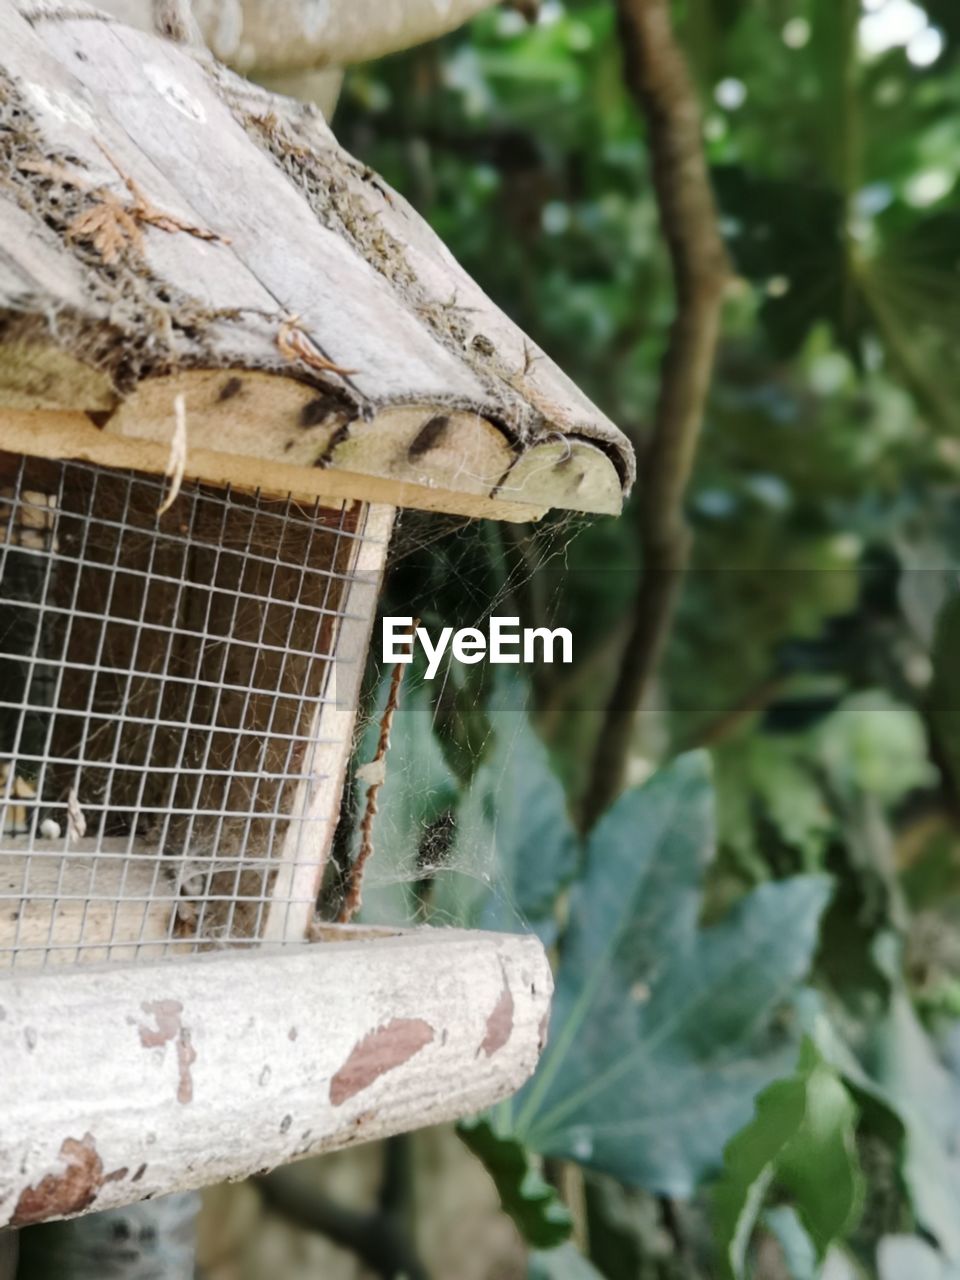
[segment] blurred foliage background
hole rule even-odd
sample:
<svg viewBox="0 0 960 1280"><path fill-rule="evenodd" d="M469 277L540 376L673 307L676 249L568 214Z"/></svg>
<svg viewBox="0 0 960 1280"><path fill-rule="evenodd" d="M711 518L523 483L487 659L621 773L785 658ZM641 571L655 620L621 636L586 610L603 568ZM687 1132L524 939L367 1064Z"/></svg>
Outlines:
<svg viewBox="0 0 960 1280"><path fill-rule="evenodd" d="M627 790L586 836L578 823L603 710L621 658L640 561L635 516L516 531L404 515L387 590L387 610L463 627L496 610L573 629L576 665L537 668L529 686L458 667L431 684L409 677L395 728L366 894L366 919L418 919L537 930L556 954L557 991L549 1050L521 1096L468 1124L309 1164L207 1202L201 1260L209 1277L409 1274L468 1277L876 1277L887 1280L960 1276L960 498L960 361L960 7L945 0L676 0L673 17L703 104L703 142L734 270L701 443L686 504L695 548L657 680L634 722ZM615 6L608 0L545 0L494 9L448 39L349 73L334 125L341 140L413 201L485 290L644 448L675 298L651 183L644 126L625 88ZM315 1230L297 1235L277 1225L291 1219ZM379 694L371 672L371 725Z"/></svg>

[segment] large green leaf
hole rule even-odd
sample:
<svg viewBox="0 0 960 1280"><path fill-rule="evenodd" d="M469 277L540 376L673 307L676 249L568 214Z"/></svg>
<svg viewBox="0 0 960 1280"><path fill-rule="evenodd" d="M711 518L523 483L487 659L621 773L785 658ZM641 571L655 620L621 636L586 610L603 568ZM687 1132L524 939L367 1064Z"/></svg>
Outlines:
<svg viewBox="0 0 960 1280"><path fill-rule="evenodd" d="M510 707L510 694L501 694L491 712L494 736L493 749L481 764L458 811L456 844L450 874L435 891L435 905L440 916L494 931L534 928L543 935L553 932L552 914L558 894L577 869L577 838L567 812L564 792L548 761L547 752L533 730L523 708Z"/></svg>
<svg viewBox="0 0 960 1280"><path fill-rule="evenodd" d="M747 1249L768 1193L777 1188L789 1193L802 1223L821 1261L833 1241L843 1238L858 1218L863 1198L863 1182L855 1147L856 1106L836 1072L825 1062L811 1042L806 1041L797 1071L790 1078L774 1083L758 1097L754 1119L728 1144L725 1153L724 1173L713 1194L717 1231L724 1275L740 1280L747 1274Z"/></svg>
<svg viewBox="0 0 960 1280"><path fill-rule="evenodd" d="M509 1215L527 1242L536 1248L551 1249L556 1247L571 1237L572 1217L555 1188L545 1180L530 1154L516 1138L499 1132L493 1121L487 1115L461 1121L456 1128L459 1136L474 1154L478 1156L495 1182L504 1211Z"/></svg>
<svg viewBox="0 0 960 1280"><path fill-rule="evenodd" d="M703 872L713 852L712 790L706 756L692 753L657 773L644 787L624 794L591 834L586 871L572 892L569 925L563 940L550 1041L537 1075L514 1103L516 1131L534 1150L575 1159L609 1172L630 1183L674 1195L688 1195L703 1176L718 1166L725 1143L748 1120L756 1093L792 1068L797 1040L781 1014L809 966L830 884L824 877L802 877L765 885L745 897L721 923L702 931L698 928Z"/></svg>

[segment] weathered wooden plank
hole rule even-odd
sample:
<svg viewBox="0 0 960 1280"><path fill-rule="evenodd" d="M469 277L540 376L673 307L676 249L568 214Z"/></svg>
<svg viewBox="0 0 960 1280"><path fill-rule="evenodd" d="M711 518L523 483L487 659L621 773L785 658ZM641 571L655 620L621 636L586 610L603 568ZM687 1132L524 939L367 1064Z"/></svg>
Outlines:
<svg viewBox="0 0 960 1280"><path fill-rule="evenodd" d="M429 403L383 406L369 423L355 417L342 399L303 383L265 373L223 370L183 373L145 380L108 421L105 431L141 438L168 442L174 396L183 393L188 422L195 423L200 440L218 436L232 451L300 466L343 470L466 495L496 497L498 481L517 459L504 434L482 416L452 409L437 414ZM594 469L612 481L619 495L620 485L613 468L603 456Z"/></svg>
<svg viewBox="0 0 960 1280"><path fill-rule="evenodd" d="M612 464L598 449L596 445L583 440L561 439L539 444L529 449L515 462L504 476L497 490L498 496L521 501L543 501L553 506L600 513L618 514L622 501L620 481Z"/></svg>
<svg viewBox="0 0 960 1280"><path fill-rule="evenodd" d="M290 809L296 820L290 824L278 864L263 936L265 942L303 940L312 921L339 813L347 767L351 756L364 666L356 657L368 651L395 513L392 507L373 506L367 511L362 538L347 570L352 576L338 633L334 661L328 677L329 700L318 708L309 736L315 742L312 769L315 781L300 786Z"/></svg>
<svg viewBox="0 0 960 1280"><path fill-rule="evenodd" d="M214 382L190 384L196 442L309 468L317 464L472 495L502 500L498 483L530 449L549 442L596 441L598 450L582 450L579 484L553 466L537 471L536 503L611 508L611 495L630 485L634 460L624 437L479 289L412 208L339 147L318 113L238 79L210 59L114 22L80 17L76 6L17 10L10 0L0 0L6 39L0 58L0 118L15 118L17 129L0 130L0 165L10 217L29 224L12 238L12 261L0 257L0 314L6 313L6 344L26 356L17 375L0 355L0 405L112 411L111 430L156 439L174 381L213 369L241 379L247 404L209 403ZM256 370L281 374L289 389L256 381ZM76 229L107 222L111 243ZM288 341L295 314L298 350Z"/></svg>
<svg viewBox="0 0 960 1280"><path fill-rule="evenodd" d="M28 839L0 835L0 893L3 909L0 913L0 992L15 952L17 969L46 965L94 964L105 961L132 963L139 954L155 958L177 948L170 941L178 903L173 875L157 875L162 856L121 857L127 846L125 839L82 840L65 849L62 841L37 839L27 854Z"/></svg>
<svg viewBox="0 0 960 1280"><path fill-rule="evenodd" d="M184 477L279 496L290 494L297 499L351 499L436 512L519 522L540 519L548 504L527 504L411 483L405 480L316 467L309 469L247 454L197 447L189 442ZM158 474L165 472L169 459L173 419L170 415L165 439L152 440L114 435L98 428L86 415L78 413L20 412L0 409L0 449L39 457L82 460Z"/></svg>
<svg viewBox="0 0 960 1280"><path fill-rule="evenodd" d="M290 1160L474 1112L515 1091L532 1071L542 1046L552 982L542 945L535 937L424 930L383 937L349 930L326 932L345 941L97 970L30 973L0 980L0 1077L14 1089L0 1128L0 1225L24 1225L242 1176Z"/></svg>

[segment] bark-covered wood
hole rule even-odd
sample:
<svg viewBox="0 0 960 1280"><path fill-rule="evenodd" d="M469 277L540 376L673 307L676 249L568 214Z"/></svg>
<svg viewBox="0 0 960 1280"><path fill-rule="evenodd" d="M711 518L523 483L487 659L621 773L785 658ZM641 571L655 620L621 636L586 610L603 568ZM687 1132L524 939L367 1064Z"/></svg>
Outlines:
<svg viewBox="0 0 960 1280"><path fill-rule="evenodd" d="M174 394L185 394L189 448L374 476L391 484L539 507L616 511L633 477L632 453L623 436L481 291L405 201L339 147L319 113L239 79L205 54L84 12L82 7L0 2L4 39L0 65L0 409L92 411L101 430L168 444Z"/></svg>
<svg viewBox="0 0 960 1280"><path fill-rule="evenodd" d="M4 978L0 987L0 1076L11 1090L0 1129L0 1228L66 1217L254 1173L294 1159L481 1110L514 1091L531 1074L541 1050L552 983L546 956L536 937L424 930L396 933L329 926L325 942L278 951L210 956L136 966L48 971Z"/></svg>
<svg viewBox="0 0 960 1280"><path fill-rule="evenodd" d="M647 123L651 166L662 232L670 255L677 305L662 361L654 427L642 457L642 499L636 516L643 568L632 611L630 631L600 729L583 811L584 824L589 828L617 794L623 784L636 715L656 673L690 553L691 539L683 507L697 449L714 364L729 270L704 152L700 108L684 55L674 35L670 0L618 0L617 4L627 83Z"/></svg>

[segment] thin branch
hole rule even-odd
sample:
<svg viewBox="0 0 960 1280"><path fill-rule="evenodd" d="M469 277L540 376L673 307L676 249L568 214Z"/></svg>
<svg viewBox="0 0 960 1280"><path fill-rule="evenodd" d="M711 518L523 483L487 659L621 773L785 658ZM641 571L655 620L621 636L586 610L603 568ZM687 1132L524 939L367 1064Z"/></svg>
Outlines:
<svg viewBox="0 0 960 1280"><path fill-rule="evenodd" d="M366 865L373 851L373 826L378 810L378 796L386 775L386 758L389 747L391 727L399 702L400 686L407 663L399 662L393 668L387 701L381 720L377 747L373 759L355 771L357 779L368 783L364 812L360 827L360 848L350 870L346 891L338 918L338 923L349 923L362 903L362 883ZM414 635L420 619L415 619L412 625Z"/></svg>
<svg viewBox="0 0 960 1280"><path fill-rule="evenodd" d="M712 747L726 740L740 730L747 721L766 710L781 694L788 682L788 677L780 672L765 677L746 690L728 707L694 731L686 742L682 744L682 750L692 750L697 748Z"/></svg>
<svg viewBox="0 0 960 1280"><path fill-rule="evenodd" d="M696 452L713 366L728 267L703 151L699 105L686 62L672 30L668 0L617 0L626 81L645 119L660 223L670 256L676 297L676 312L663 359L653 432L643 459L638 515L638 534L643 556L642 574L632 613L632 626L602 726L583 808L584 823L588 828L618 793L623 781L635 718L659 664L692 541L683 513L684 499Z"/></svg>

